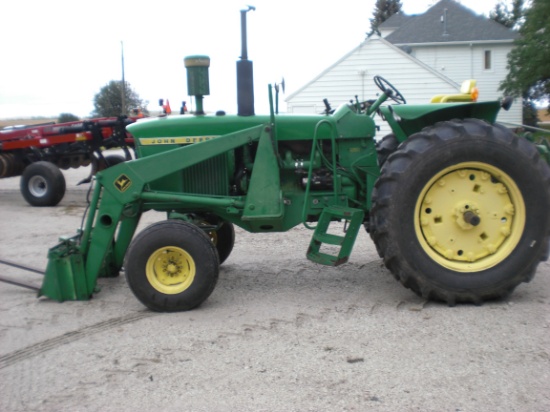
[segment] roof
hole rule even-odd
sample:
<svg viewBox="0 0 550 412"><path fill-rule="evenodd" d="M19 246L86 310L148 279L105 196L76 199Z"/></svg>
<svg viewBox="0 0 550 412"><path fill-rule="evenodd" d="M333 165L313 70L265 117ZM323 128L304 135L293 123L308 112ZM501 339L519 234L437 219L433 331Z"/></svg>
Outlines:
<svg viewBox="0 0 550 412"><path fill-rule="evenodd" d="M392 15L386 20L379 25L379 28L383 29L398 28L404 24L407 21L412 18L416 17L416 15L408 15L400 11Z"/></svg>
<svg viewBox="0 0 550 412"><path fill-rule="evenodd" d="M455 82L430 66L415 58L398 47L388 42L383 38L376 36L368 38L333 64L324 70L303 86L285 98L286 103L290 101L302 92L335 68L343 62L347 60L354 54L364 47L366 47L372 42L379 42L383 45L395 51L403 58L408 60L421 67L430 73L456 89L459 90L460 85Z"/></svg>
<svg viewBox="0 0 550 412"><path fill-rule="evenodd" d="M388 35L385 39L391 43L397 45L429 43L435 43L484 41L491 42L512 41L518 37L518 33L493 20L477 14L454 0L441 0L423 14L408 16L401 13L392 16L385 22L381 24L380 28L389 28L398 27L395 31Z"/></svg>

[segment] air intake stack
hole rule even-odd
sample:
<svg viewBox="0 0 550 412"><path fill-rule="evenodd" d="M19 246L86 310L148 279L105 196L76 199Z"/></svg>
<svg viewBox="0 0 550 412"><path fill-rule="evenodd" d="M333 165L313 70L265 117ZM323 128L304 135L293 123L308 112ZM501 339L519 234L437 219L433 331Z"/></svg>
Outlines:
<svg viewBox="0 0 550 412"><path fill-rule="evenodd" d="M184 64L187 70L187 79L188 95L196 97L196 107L195 114L204 115L203 104L203 96L209 95L209 77L208 70L210 63L210 59L208 56L199 55L189 56L184 58Z"/></svg>
<svg viewBox="0 0 550 412"><path fill-rule="evenodd" d="M247 51L247 34L246 13L251 10L255 10L254 6L248 6L247 10L241 10L241 43L242 49L240 59L242 60L237 61L237 95L238 115L243 116L250 116L254 115L254 102L253 79L253 62L248 60Z"/></svg>

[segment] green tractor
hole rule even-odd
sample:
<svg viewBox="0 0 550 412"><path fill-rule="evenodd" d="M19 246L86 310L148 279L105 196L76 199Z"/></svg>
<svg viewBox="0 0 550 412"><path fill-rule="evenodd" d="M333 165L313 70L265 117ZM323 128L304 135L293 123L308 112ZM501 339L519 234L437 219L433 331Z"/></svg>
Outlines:
<svg viewBox="0 0 550 412"><path fill-rule="evenodd" d="M539 262L548 258L550 223L550 168L534 144L496 123L497 112L511 102L472 102L407 105L399 90L379 76L373 78L381 93L375 100L352 102L333 110L326 101L326 113L315 115L277 114L278 88L269 87L271 111L266 115L254 114L251 62L247 60L245 36L241 60L237 63L238 115L203 114L203 97L208 95L208 56L191 56L185 59L190 94L196 96L196 114L140 120L126 128L134 136L138 159L117 165L98 173L85 223L77 235L63 240L49 252L49 262L40 294L59 301L89 299L96 290L97 277L117 276L123 267L130 289L145 306L156 311L180 311L193 309L207 299L216 285L220 265L231 253L235 239L234 225L250 232L283 232L302 224L313 230L306 257L320 264L336 266L347 262L359 230L366 228L386 266L402 284L424 298L443 301L450 305L462 302L479 303L508 295L516 286L533 278ZM150 210L166 212L167 220L149 226L134 237L141 215ZM389 123L393 133L377 141L376 114ZM338 234L328 233L333 221L345 222L345 232ZM246 25L246 9L240 14Z"/></svg>

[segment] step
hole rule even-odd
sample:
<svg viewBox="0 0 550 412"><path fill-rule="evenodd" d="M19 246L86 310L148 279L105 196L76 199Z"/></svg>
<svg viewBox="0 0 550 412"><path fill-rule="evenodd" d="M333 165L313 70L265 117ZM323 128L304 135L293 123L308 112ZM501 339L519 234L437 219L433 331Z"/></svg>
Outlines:
<svg viewBox="0 0 550 412"><path fill-rule="evenodd" d="M316 234L314 233L313 239L321 243L340 246L342 245L345 239L345 236L340 236L326 233L324 234Z"/></svg>
<svg viewBox="0 0 550 412"><path fill-rule="evenodd" d="M332 266L337 266L348 261L351 251L364 217L364 210L340 206L331 206L323 209L306 255L309 260L322 264ZM343 219L349 222L347 230L343 236L331 234L327 233L330 223L337 219ZM338 246L338 253L332 254L321 252L321 248L323 244Z"/></svg>

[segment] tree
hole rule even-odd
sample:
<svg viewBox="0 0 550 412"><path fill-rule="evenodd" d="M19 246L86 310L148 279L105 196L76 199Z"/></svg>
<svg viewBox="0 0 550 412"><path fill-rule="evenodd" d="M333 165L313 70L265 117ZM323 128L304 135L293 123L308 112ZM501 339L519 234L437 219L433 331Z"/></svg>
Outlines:
<svg viewBox="0 0 550 412"><path fill-rule="evenodd" d="M515 47L508 56L508 75L500 86L500 90L507 94L514 96L521 96L529 102L538 101L549 101L548 109L550 113L550 27L548 23L548 16L550 16L550 2L546 0L533 0L531 8L526 10L524 23L519 30L520 38L515 41Z"/></svg>
<svg viewBox="0 0 550 412"><path fill-rule="evenodd" d="M375 33L378 33L378 29L379 25L385 21L390 17L401 10L402 7L401 0L377 0L375 6L373 13L373 18L370 19L370 25L371 29L367 36L370 36Z"/></svg>
<svg viewBox="0 0 550 412"><path fill-rule="evenodd" d="M525 4L525 0L512 0L512 7L511 11L508 7L508 4L502 1L496 4L494 9L489 13L489 18L509 28L518 28L522 21L524 4Z"/></svg>
<svg viewBox="0 0 550 412"><path fill-rule="evenodd" d="M71 113L61 113L58 118L57 121L57 123L63 123L75 121L79 121L80 119L79 117Z"/></svg>
<svg viewBox="0 0 550 412"><path fill-rule="evenodd" d="M124 94L125 98L125 113L123 113L122 105L122 81L117 81L113 80L101 88L94 98L94 111L92 112L92 116L97 117L111 117L123 115L127 115L136 109L140 109L145 114L147 114L146 105L147 105L131 87L129 83L125 82Z"/></svg>

